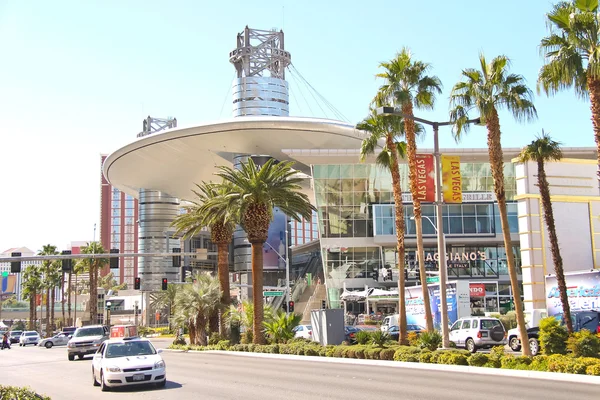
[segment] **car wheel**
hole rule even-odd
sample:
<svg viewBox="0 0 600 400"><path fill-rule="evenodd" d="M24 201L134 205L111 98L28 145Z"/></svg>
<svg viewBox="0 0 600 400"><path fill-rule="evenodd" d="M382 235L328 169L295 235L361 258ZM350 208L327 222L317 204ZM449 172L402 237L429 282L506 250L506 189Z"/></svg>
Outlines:
<svg viewBox="0 0 600 400"><path fill-rule="evenodd" d="M110 390L110 389L106 384L103 375L102 370L100 376L100 381L101 391L105 392Z"/></svg>
<svg viewBox="0 0 600 400"><path fill-rule="evenodd" d="M46 342L45 345L46 348L49 349L53 347L53 343L51 342Z"/></svg>
<svg viewBox="0 0 600 400"><path fill-rule="evenodd" d="M465 346L466 348L469 352L474 353L477 351L477 347L475 344L473 339L470 338L466 340Z"/></svg>
<svg viewBox="0 0 600 400"><path fill-rule="evenodd" d="M93 366L92 368L93 385L94 386L100 386L100 384L97 380L95 376L94 370Z"/></svg>
<svg viewBox="0 0 600 400"><path fill-rule="evenodd" d="M159 388L164 388L166 385L166 377L164 380L156 384L156 387Z"/></svg>
<svg viewBox="0 0 600 400"><path fill-rule="evenodd" d="M78 354L78 359L80 360L84 359L84 355L82 354Z"/></svg>
<svg viewBox="0 0 600 400"><path fill-rule="evenodd" d="M531 355L534 356L538 355L539 351L539 343L537 339L536 338L533 338L529 339L529 344Z"/></svg>
<svg viewBox="0 0 600 400"><path fill-rule="evenodd" d="M70 361L74 361L75 357L73 354L68 354L68 360Z"/></svg>
<svg viewBox="0 0 600 400"><path fill-rule="evenodd" d="M19 346L22 347L24 345L21 343L19 343Z"/></svg>
<svg viewBox="0 0 600 400"><path fill-rule="evenodd" d="M518 337L511 337L509 341L509 346L513 351L517 352L521 350L521 346L520 341L516 338Z"/></svg>

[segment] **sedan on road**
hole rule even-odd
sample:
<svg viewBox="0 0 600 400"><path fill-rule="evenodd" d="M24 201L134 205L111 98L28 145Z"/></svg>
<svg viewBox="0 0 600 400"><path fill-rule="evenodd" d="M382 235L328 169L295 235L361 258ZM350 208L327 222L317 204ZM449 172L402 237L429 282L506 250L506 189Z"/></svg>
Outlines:
<svg viewBox="0 0 600 400"><path fill-rule="evenodd" d="M23 346L34 344L32 345L37 345L41 339L41 338L38 332L34 331L24 331L21 335L19 339L19 346Z"/></svg>
<svg viewBox="0 0 600 400"><path fill-rule="evenodd" d="M408 324L407 327L407 333L414 332L416 332L418 336L421 333L426 331L427 330L423 327L419 325L413 324ZM399 326L395 325L389 328L387 332L390 337L395 340L399 340Z"/></svg>
<svg viewBox="0 0 600 400"><path fill-rule="evenodd" d="M43 346L49 349L53 347L54 346L60 346L67 345L68 341L69 341L71 336L64 333L60 333L50 338L46 338L41 340L38 345L41 347Z"/></svg>
<svg viewBox="0 0 600 400"><path fill-rule="evenodd" d="M307 339L312 340L312 326L310 325L299 325L293 328L293 332L295 333L294 337L297 338L303 338Z"/></svg>
<svg viewBox="0 0 600 400"><path fill-rule="evenodd" d="M11 331L9 334L9 340L11 344L15 344L20 342L19 341L20 337L23 332L24 331Z"/></svg>
<svg viewBox="0 0 600 400"><path fill-rule="evenodd" d="M111 387L145 384L153 384L159 387L164 387L166 383L166 365L160 354L161 350L157 351L149 340L137 337L129 338L111 339L102 343L92 361L92 374L94 386L101 386L101 391L108 391Z"/></svg>

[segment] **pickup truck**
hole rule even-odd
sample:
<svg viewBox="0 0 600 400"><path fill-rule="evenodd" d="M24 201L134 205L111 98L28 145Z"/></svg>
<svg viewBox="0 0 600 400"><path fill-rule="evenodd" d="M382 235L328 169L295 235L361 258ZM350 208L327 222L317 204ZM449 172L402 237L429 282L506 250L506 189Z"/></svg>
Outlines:
<svg viewBox="0 0 600 400"><path fill-rule="evenodd" d="M538 326L529 328L527 330L528 338L531 354L533 356L538 355L540 350L539 339L539 328ZM508 334L509 338L509 347L514 351L520 351L522 346L521 347L521 342L518 337L518 332L517 328L509 330Z"/></svg>
<svg viewBox="0 0 600 400"><path fill-rule="evenodd" d="M83 359L85 355L96 353L101 344L109 338L109 332L108 327L100 325L94 325L90 326L86 326L78 328L77 329L67 344L68 358L69 361L73 361L76 355L79 359Z"/></svg>

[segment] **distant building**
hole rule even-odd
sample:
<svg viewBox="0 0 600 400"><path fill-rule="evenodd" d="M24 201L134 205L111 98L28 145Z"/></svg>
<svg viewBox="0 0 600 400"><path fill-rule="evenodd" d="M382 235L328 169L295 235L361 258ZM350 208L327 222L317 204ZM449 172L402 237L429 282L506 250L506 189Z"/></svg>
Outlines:
<svg viewBox="0 0 600 400"><path fill-rule="evenodd" d="M2 280L2 286L0 286L0 294L8 294L12 292L17 295L17 300L21 301L22 285L21 273L12 274L10 271L11 267L10 262L0 262L0 274L2 275L6 272L8 272L8 277L0 276ZM1 253L0 256L5 257L10 257L12 252L20 252L22 257L29 256L35 256L35 252L26 247L9 248ZM41 265L41 261L28 261L22 263L22 270L29 265ZM4 290L5 284L4 279L6 279L6 290Z"/></svg>

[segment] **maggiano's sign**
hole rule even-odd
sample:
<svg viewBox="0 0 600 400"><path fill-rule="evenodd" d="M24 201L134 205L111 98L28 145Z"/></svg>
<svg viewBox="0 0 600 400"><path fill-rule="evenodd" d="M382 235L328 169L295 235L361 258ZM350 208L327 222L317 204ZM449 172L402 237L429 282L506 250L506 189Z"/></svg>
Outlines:
<svg viewBox="0 0 600 400"><path fill-rule="evenodd" d="M458 252L450 253L446 254L446 260L449 261L459 262L478 261L485 261L487 258L485 252L476 251L474 252L464 252L460 253ZM432 261L439 261L439 257L438 253L426 253L425 258L425 262Z"/></svg>

